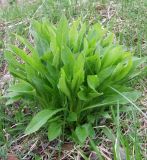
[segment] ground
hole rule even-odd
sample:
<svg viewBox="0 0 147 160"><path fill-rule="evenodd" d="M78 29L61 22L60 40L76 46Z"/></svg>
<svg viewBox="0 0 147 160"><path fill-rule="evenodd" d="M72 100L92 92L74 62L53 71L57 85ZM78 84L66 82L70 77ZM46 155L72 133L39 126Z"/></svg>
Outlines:
<svg viewBox="0 0 147 160"><path fill-rule="evenodd" d="M43 0L45 1L37 0L30 1L29 0L17 3L15 0L8 4L2 4L0 10L0 86L0 96L4 95L7 91L8 86L13 83L13 79L10 75L7 69L7 64L4 59L4 52L8 45L12 43L18 46L18 42L12 33L16 33L24 36L30 39L29 32L31 23L34 19L41 20L46 18L55 24L60 19L60 15L64 13L70 21L80 16L85 21L87 21L92 24L99 21L110 30L114 32L119 43L127 47L128 50L133 50L138 57L147 57L147 4L146 0L124 0L126 1L104 0L99 1L93 0L89 1L85 0L80 1L70 0L58 1L60 0ZM88 139L83 148L70 141L63 142L61 138L49 143L43 131L38 132L32 136L24 136L23 132L31 117L33 104L28 104L21 102L16 103L10 106L5 106L5 99L0 99L0 155L1 159L15 160L16 159L24 159L28 160L33 159L38 160L43 158L56 160L57 159L75 159L79 160L88 158L92 160L97 158L96 157L95 151L89 148L89 143ZM109 118L102 118L100 125L95 125L95 130L97 130L97 134L95 138L95 141L101 154L104 159L109 160L114 157L115 146L119 145L120 146L117 152L120 153L121 159L129 159L127 155L131 155L130 159L143 160L147 159L147 119L140 113L135 110L124 112L119 115L119 121L113 116ZM143 65L144 71L134 80L130 83L134 88L142 92L142 96L135 104L140 107L145 114L147 113L147 76L146 65ZM131 108L132 104L128 104L127 108ZM112 141L115 136L117 141Z"/></svg>

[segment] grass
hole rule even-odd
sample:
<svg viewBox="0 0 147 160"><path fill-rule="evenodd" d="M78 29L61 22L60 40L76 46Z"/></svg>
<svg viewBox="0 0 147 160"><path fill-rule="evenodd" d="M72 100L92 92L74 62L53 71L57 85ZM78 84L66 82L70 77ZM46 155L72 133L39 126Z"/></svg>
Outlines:
<svg viewBox="0 0 147 160"><path fill-rule="evenodd" d="M62 139L58 139L53 142L48 142L43 132L29 137L23 137L23 132L27 123L28 123L30 115L33 111L30 104L22 102L6 107L4 101L0 101L0 157L5 159L8 152L12 153L20 159L32 159L38 160L42 157L49 159L61 159L61 157L65 155L65 159L75 159L79 157L83 157L83 159L91 159L95 157L99 154L100 158L105 159L112 159L112 157L117 160L124 158L123 155L128 160L136 159L137 160L142 160L147 158L146 151L146 145L147 141L146 132L146 118L136 110L134 108L131 104L126 106L128 110L122 113L120 111L122 106L113 106L111 114L101 119L100 125L95 124L95 129L97 130L97 134L94 140L94 144L89 143L89 139L83 147L74 145L70 141L63 143ZM17 44L18 42L11 33L16 33L29 37L28 33L30 22L34 19L42 20L46 18L55 23L60 19L61 14L65 13L69 20L75 19L76 17L81 16L83 20L93 23L99 21L110 30L114 32L119 40L119 42L135 52L135 54L141 57L145 57L147 54L147 15L145 14L147 11L147 4L146 0L126 0L116 1L102 0L98 2L95 0L88 1L84 0L83 1L69 0L44 0L46 1L37 0L32 2L24 1L26 2L20 5L15 3L6 7L0 9L0 32L1 30L0 37L0 75L3 77L8 72L3 70L5 63L3 59L3 52L8 43L12 43ZM140 101L136 105L141 108L145 115L147 111L146 94L147 75L146 72L134 80L131 84L143 93ZM10 79L1 88L5 93ZM113 112L113 107L117 107L117 113ZM2 79L0 78L0 84Z"/></svg>

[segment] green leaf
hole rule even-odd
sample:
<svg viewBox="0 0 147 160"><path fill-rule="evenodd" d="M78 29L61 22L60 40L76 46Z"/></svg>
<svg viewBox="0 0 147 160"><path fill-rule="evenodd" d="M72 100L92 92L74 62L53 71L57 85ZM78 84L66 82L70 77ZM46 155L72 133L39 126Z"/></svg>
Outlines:
<svg viewBox="0 0 147 160"><path fill-rule="evenodd" d="M65 47L62 49L61 58L64 64L67 64L74 65L74 56L70 49L71 48Z"/></svg>
<svg viewBox="0 0 147 160"><path fill-rule="evenodd" d="M69 114L67 118L68 121L71 122L77 121L77 113L73 112L69 112Z"/></svg>
<svg viewBox="0 0 147 160"><path fill-rule="evenodd" d="M69 89L67 85L67 80L65 72L62 68L61 70L61 75L59 80L58 87L70 100L71 98L71 94Z"/></svg>
<svg viewBox="0 0 147 160"><path fill-rule="evenodd" d="M89 44L90 47L92 48L96 47L96 42L100 40L102 37L103 39L103 37L105 33L105 29L103 29L101 25L98 23L94 25L93 26L93 27L89 29L87 37Z"/></svg>
<svg viewBox="0 0 147 160"><path fill-rule="evenodd" d="M20 41L24 44L25 44L27 48L31 51L34 57L35 57L35 54L37 54L35 49L34 48L29 42L28 40L23 37L22 37L18 35L15 36L20 40L18 41Z"/></svg>
<svg viewBox="0 0 147 160"><path fill-rule="evenodd" d="M103 115L101 116L107 119L111 119L112 118L110 114L106 112L104 112L100 115Z"/></svg>
<svg viewBox="0 0 147 160"><path fill-rule="evenodd" d="M84 61L85 61L83 56L84 55L80 54L75 62L73 70L73 74L72 85L71 83L72 90L73 92L77 92L79 89L81 84L83 83L84 79Z"/></svg>
<svg viewBox="0 0 147 160"><path fill-rule="evenodd" d="M10 98L6 103L6 105L8 105L12 104L17 101L20 100L21 97L19 95L14 97L8 97Z"/></svg>
<svg viewBox="0 0 147 160"><path fill-rule="evenodd" d="M77 51L81 49L83 41L84 36L86 32L86 24L81 24L81 28L80 29L78 38L75 51Z"/></svg>
<svg viewBox="0 0 147 160"><path fill-rule="evenodd" d="M85 66L87 74L98 74L100 69L101 63L101 62L98 51L97 51L94 53L96 54L88 57L86 57L86 59Z"/></svg>
<svg viewBox="0 0 147 160"><path fill-rule="evenodd" d="M31 63L31 57L27 55L27 53L21 49L13 45L10 45L11 49L12 50L14 54L18 55L23 61L29 64Z"/></svg>
<svg viewBox="0 0 147 160"><path fill-rule="evenodd" d="M74 21L71 27L70 26L69 35L69 42L72 49L74 49L75 52L77 49L78 42L77 44L78 38L78 29L77 31L80 22L79 19L75 21Z"/></svg>
<svg viewBox="0 0 147 160"><path fill-rule="evenodd" d="M33 21L32 25L32 29L31 32L33 35L36 46L36 47L38 54L40 57L44 55L44 53L48 52L49 50L50 52L50 46L51 36L52 38L56 35L55 34L51 26L48 22L44 21L44 23L42 24L36 21Z"/></svg>
<svg viewBox="0 0 147 160"><path fill-rule="evenodd" d="M72 77L73 70L74 66L75 60L73 53L71 51L68 47L64 47L66 48L62 49L61 56L61 58L64 64L64 69L66 73L66 74L70 80Z"/></svg>
<svg viewBox="0 0 147 160"><path fill-rule="evenodd" d="M63 45L64 47L67 42L68 38L68 34L69 28L68 30L69 25L68 27L68 22L65 16L62 16L58 25L56 33L56 37L57 43L60 49L62 49Z"/></svg>
<svg viewBox="0 0 147 160"><path fill-rule="evenodd" d="M7 102L6 105L8 105L14 103L14 102L19 100L21 98L27 99L32 100L30 99L34 100L32 99L36 96L36 92L35 90L30 84L25 82L23 82L13 85L8 89L9 93L8 93L3 97L10 98Z"/></svg>
<svg viewBox="0 0 147 160"><path fill-rule="evenodd" d="M109 86L110 88L121 96L126 100L127 100L129 104L130 103L141 113L142 113L143 116L147 118L147 115L135 104L134 103L132 99L130 99L130 97L126 95L125 94L120 92L116 89L112 87ZM138 93L134 95L136 96L132 95L134 99L135 96L136 99L141 96L141 92L136 92Z"/></svg>
<svg viewBox="0 0 147 160"><path fill-rule="evenodd" d="M115 93L112 94L111 92L111 95L106 96L104 100L101 102L105 103L109 103L110 101L110 104L114 104L118 103L121 104L125 104L129 103L127 99L126 99L120 95L118 94L113 94ZM122 92L122 94L126 97L127 97L132 101L134 102L141 96L141 92L137 91L132 91L128 92Z"/></svg>
<svg viewBox="0 0 147 160"><path fill-rule="evenodd" d="M88 85L91 89L95 90L99 85L99 79L97 75L88 75L87 78Z"/></svg>
<svg viewBox="0 0 147 160"><path fill-rule="evenodd" d="M18 70L19 67L19 70L25 71L22 63L21 65L16 59L14 55L9 51L5 51L5 57L9 64L10 65L12 66L10 67L14 66L12 67Z"/></svg>
<svg viewBox="0 0 147 160"><path fill-rule="evenodd" d="M125 66L124 64L122 71L121 69L120 75L116 78L117 81L123 79L125 76L126 78L126 76L130 71L132 67L132 61L130 58Z"/></svg>
<svg viewBox="0 0 147 160"><path fill-rule="evenodd" d="M25 131L25 134L28 135L37 131L45 124L48 120L49 119L53 116L59 112L63 110L64 109L60 109L54 110L45 109L41 111L35 115L27 127Z"/></svg>
<svg viewBox="0 0 147 160"><path fill-rule="evenodd" d="M104 133L107 137L110 141L111 140L114 144L115 140L115 136L111 129L107 128L109 127L104 126L103 128L102 126L102 129Z"/></svg>
<svg viewBox="0 0 147 160"><path fill-rule="evenodd" d="M62 126L61 123L56 121L57 122L53 122L49 124L48 133L48 137L49 141L51 141L58 137L59 136L60 136L62 130Z"/></svg>
<svg viewBox="0 0 147 160"><path fill-rule="evenodd" d="M114 64L122 58L123 51L121 46L117 46L111 49L109 47L107 51L106 49L106 53L105 53L103 58L102 61L102 68L105 68Z"/></svg>
<svg viewBox="0 0 147 160"><path fill-rule="evenodd" d="M96 119L97 118L93 115L89 115L88 114L87 119L89 123L94 123Z"/></svg>
<svg viewBox="0 0 147 160"><path fill-rule="evenodd" d="M75 132L77 137L78 137L78 141L79 140L81 144L83 144L88 136L93 137L94 137L95 133L93 128L92 128L91 124L84 124L84 125L76 127L76 128Z"/></svg>
<svg viewBox="0 0 147 160"><path fill-rule="evenodd" d="M26 52L25 52L21 49L18 48L13 45L11 45L11 50L12 50L14 54L18 55L25 63L31 65L29 66L31 70L32 69L33 69L37 71L38 72L39 72L45 76L49 77L48 76L46 73L46 70L42 63L40 62L39 57L34 57L28 56Z"/></svg>
<svg viewBox="0 0 147 160"><path fill-rule="evenodd" d="M90 123L84 125L87 129L87 131L89 135L89 137L94 138L95 134L95 133L94 129Z"/></svg>
<svg viewBox="0 0 147 160"><path fill-rule="evenodd" d="M100 83L100 84L104 82L105 80L109 81L109 77L110 77L114 69L114 65L113 67L109 67L101 70L98 74L99 79ZM102 87L104 86L99 86Z"/></svg>
<svg viewBox="0 0 147 160"><path fill-rule="evenodd" d="M23 82L22 83L16 84L10 87L9 87L8 91L21 93L34 94L35 94L35 90L34 89L30 84Z"/></svg>
<svg viewBox="0 0 147 160"><path fill-rule="evenodd" d="M87 128L83 126L78 126L78 128L77 126L75 131L77 138L78 136L78 140L81 141L79 142L83 144L88 136Z"/></svg>
<svg viewBox="0 0 147 160"><path fill-rule="evenodd" d="M106 47L110 45L114 40L114 34L113 33L109 33L108 35L102 42L103 47Z"/></svg>
<svg viewBox="0 0 147 160"><path fill-rule="evenodd" d="M114 70L111 76L111 79L114 81L119 81L125 77L126 77L126 76L130 71L132 67L132 59L129 59L128 62L123 63L125 62L123 62L118 64Z"/></svg>
<svg viewBox="0 0 147 160"><path fill-rule="evenodd" d="M104 94L102 93L100 93L95 90L89 89L91 88L81 87L79 93L78 91L78 96L80 100L87 101L93 100L92 99L100 96Z"/></svg>

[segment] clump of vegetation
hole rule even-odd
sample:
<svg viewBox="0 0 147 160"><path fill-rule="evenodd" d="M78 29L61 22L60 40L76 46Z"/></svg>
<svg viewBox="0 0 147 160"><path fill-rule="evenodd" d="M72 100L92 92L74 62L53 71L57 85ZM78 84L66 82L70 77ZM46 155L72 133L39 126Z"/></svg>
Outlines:
<svg viewBox="0 0 147 160"><path fill-rule="evenodd" d="M77 142L82 144L88 136L93 137L94 135L94 131L92 127L93 123L101 117L109 112L109 106L115 104L124 104L128 103L128 99L132 101L136 100L140 94L140 93L129 87L128 82L140 72L136 70L138 66L142 62L140 58L134 57L133 54L123 49L121 45L114 43L114 34L109 32L99 24L95 24L90 26L79 19L75 21L70 25L65 17L62 17L57 26L46 22L40 23L35 21L32 26L32 35L34 38L34 45L30 44L27 40L17 35L16 37L28 48L29 52L27 52L15 46L10 46L10 50L6 51L5 56L9 65L9 70L14 77L18 79L15 84L9 88L9 92L6 97L10 97L6 104L10 104L22 98L39 104L39 112L35 115L25 131L25 134L30 134L36 132L45 124L48 128L48 136L49 140L52 140L59 136L64 132Z"/></svg>

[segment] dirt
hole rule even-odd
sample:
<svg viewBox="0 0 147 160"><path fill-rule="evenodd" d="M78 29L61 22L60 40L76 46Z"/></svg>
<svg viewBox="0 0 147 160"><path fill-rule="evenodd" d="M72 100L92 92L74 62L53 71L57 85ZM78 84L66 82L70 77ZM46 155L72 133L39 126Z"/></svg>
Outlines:
<svg viewBox="0 0 147 160"><path fill-rule="evenodd" d="M17 155L10 153L12 154L8 154L8 160L17 160L19 159L15 156Z"/></svg>

